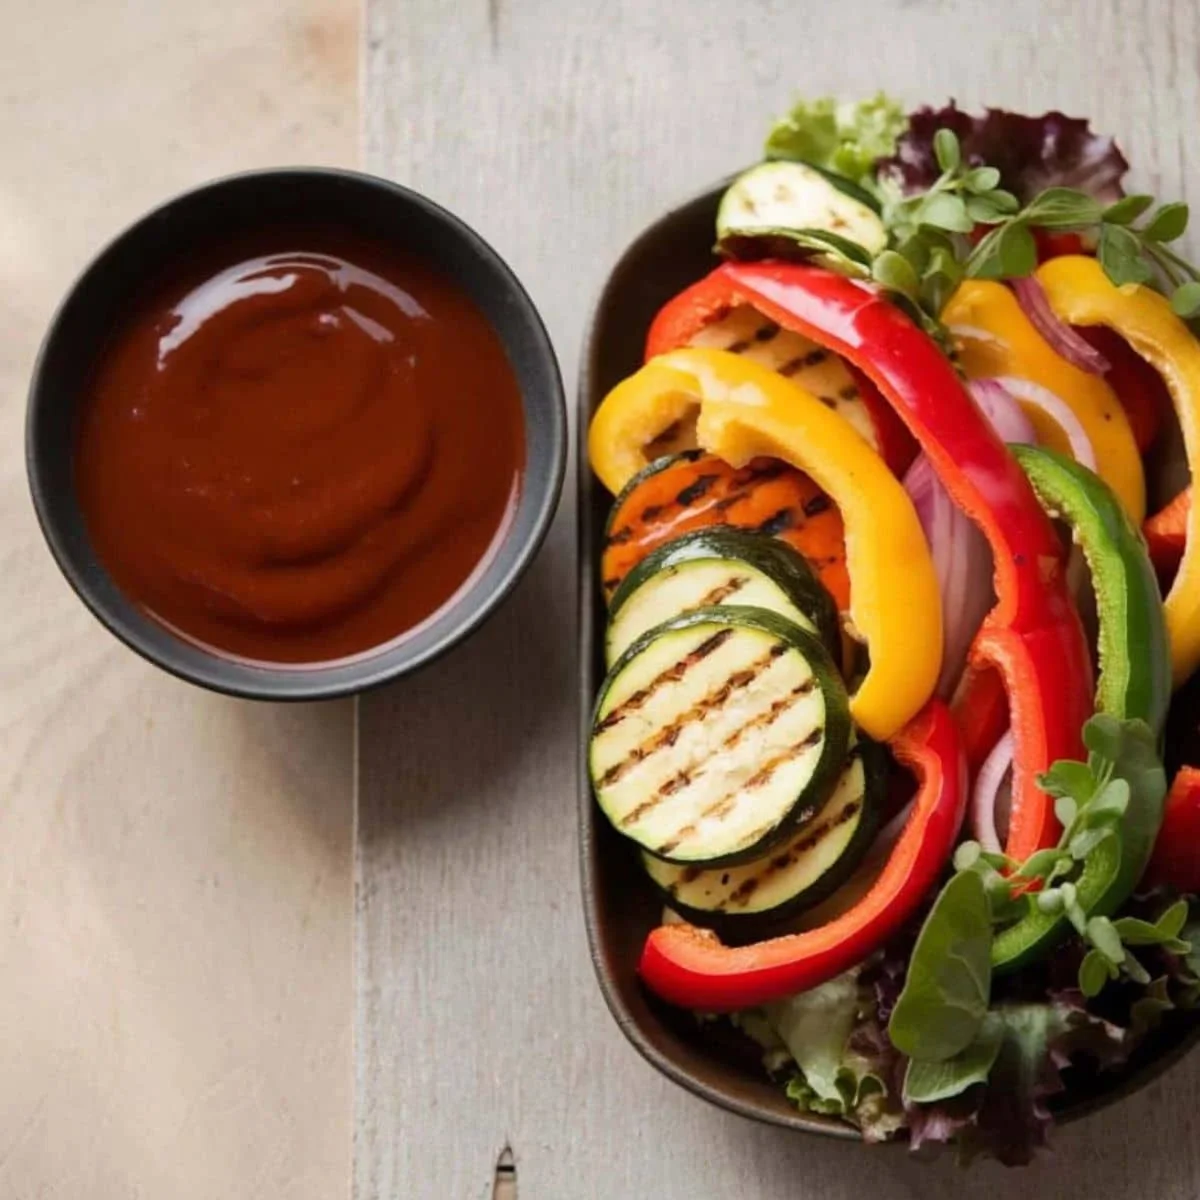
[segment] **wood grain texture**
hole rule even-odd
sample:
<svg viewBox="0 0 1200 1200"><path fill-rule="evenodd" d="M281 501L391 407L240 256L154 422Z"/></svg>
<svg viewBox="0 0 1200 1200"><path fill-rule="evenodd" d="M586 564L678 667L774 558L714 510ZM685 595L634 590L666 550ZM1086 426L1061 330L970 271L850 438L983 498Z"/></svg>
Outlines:
<svg viewBox="0 0 1200 1200"><path fill-rule="evenodd" d="M286 708L217 698L169 678L122 647L89 616L60 576L38 532L23 473L24 394L39 339L59 296L93 251L149 206L212 175L282 161L354 162L358 23L354 0L222 0L206 5L48 0L36 6L6 5L0 49L0 436L0 1058L0 1195L9 1200L214 1200L331 1200L348 1195L350 1174L352 703Z"/></svg>
<svg viewBox="0 0 1200 1200"><path fill-rule="evenodd" d="M522 1200L682 1200L739 1195L761 1197L957 1196L965 1180L950 1163L919 1164L898 1147L876 1151L761 1128L692 1100L639 1060L604 1012L588 963L579 905L574 825L575 517L569 486L553 535L523 587L480 637L419 678L361 703L357 927L358 975L356 1197L488 1197L497 1153L512 1144ZM449 7L434 0L368 0L366 72L367 165L442 200L482 231L521 274L547 319L569 381L574 379L585 318L606 272L626 241L664 208L754 157L767 119L798 89L856 96L884 87L913 103L954 95L962 102L1086 113L1120 135L1136 164L1135 180L1171 196L1192 193L1191 116L1197 109L1200 14L1170 0L979 0L713 1L649 4L641 0L478 0ZM987 1164L971 1175L970 1187L1018 1186L1058 1198L1151 1195L1180 1200L1200 1193L1200 1058L1122 1106L1060 1131L1056 1152L1016 1179Z"/></svg>

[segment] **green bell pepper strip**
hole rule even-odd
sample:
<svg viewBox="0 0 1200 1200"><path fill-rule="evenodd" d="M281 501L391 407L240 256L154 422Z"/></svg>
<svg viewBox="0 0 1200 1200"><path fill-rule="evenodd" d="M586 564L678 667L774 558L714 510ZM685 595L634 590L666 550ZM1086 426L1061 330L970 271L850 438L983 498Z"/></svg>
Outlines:
<svg viewBox="0 0 1200 1200"><path fill-rule="evenodd" d="M1172 688L1170 652L1159 587L1143 538L1110 488L1090 470L1054 452L1033 446L1010 445L1049 515L1066 521L1082 550L1092 576L1099 619L1097 709L1120 719L1142 719L1158 739L1164 723ZM1148 814L1143 810L1123 817L1118 834L1099 843L1085 859L1076 887L1079 904L1089 916L1110 915L1132 893L1150 858L1163 813ZM1039 957L1069 932L1069 922L1061 913L1045 914L1031 904L1029 914L996 935L991 953L994 971L1012 971Z"/></svg>

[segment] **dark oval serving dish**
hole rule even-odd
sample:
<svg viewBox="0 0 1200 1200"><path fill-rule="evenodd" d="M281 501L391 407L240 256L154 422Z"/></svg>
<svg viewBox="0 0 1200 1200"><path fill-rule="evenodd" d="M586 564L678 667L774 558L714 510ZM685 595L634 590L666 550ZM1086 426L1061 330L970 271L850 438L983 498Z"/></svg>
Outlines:
<svg viewBox="0 0 1200 1200"><path fill-rule="evenodd" d="M659 1002L640 983L635 969L646 934L660 921L662 901L644 875L633 849L610 828L594 804L581 750L578 794L584 912L591 955L603 996L617 1024L636 1049L661 1072L696 1095L739 1114L770 1124L854 1140L858 1131L837 1119L798 1111L761 1069L758 1050L724 1025L701 1027L690 1014ZM609 389L641 365L646 334L654 314L672 296L710 271L716 210L725 182L662 216L633 241L612 270L593 313L584 348L578 394L578 469L580 536L580 635L581 641L580 746L586 748L594 699L603 675L604 608L598 562L611 497L592 474L587 461L586 430L593 412ZM1145 1043L1122 1072L1078 1074L1073 1086L1051 1102L1059 1121L1074 1120L1141 1088L1167 1070L1200 1040L1200 1016L1173 1020Z"/></svg>

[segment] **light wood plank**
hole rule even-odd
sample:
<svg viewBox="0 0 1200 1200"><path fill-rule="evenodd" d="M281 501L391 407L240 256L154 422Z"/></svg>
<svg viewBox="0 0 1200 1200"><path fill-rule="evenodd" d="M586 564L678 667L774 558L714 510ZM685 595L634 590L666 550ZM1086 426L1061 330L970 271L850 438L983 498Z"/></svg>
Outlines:
<svg viewBox="0 0 1200 1200"><path fill-rule="evenodd" d="M155 202L212 175L283 160L355 160L358 15L353 0L222 0L206 5L48 1L5 6L0 52L0 497L0 849L0 1195L13 1200L128 1200L132 1198L330 1200L350 1193L352 704L287 708L219 699L167 677L125 650L88 615L57 572L38 532L23 475L24 394L39 338L62 291L98 246Z"/></svg>
<svg viewBox="0 0 1200 1200"><path fill-rule="evenodd" d="M495 622L468 646L418 679L362 701L359 804L356 1196L360 1198L490 1195L492 1166L506 1141L515 1148L520 1195L538 1200L793 1196L956 1195L964 1182L948 1162L929 1167L894 1149L876 1152L761 1128L703 1105L662 1080L625 1045L601 1004L588 964L579 906L574 829L574 510L569 486L555 530L533 573ZM954 94L963 103L1082 111L1122 136L1142 180L1177 196L1187 179L1200 32L1194 7L1161 0L1010 0L1006 3L911 0L829 3L764 0L651 4L638 0L480 0L450 7L433 0L368 0L367 165L444 201L484 232L522 275L549 322L569 382L574 380L585 314L622 245L665 207L753 157L768 119L798 90L859 95L884 86L912 103ZM1196 1118L1200 1059L1125 1105L1060 1133L1058 1154L1025 1174L1018 1185L1061 1197L1156 1195L1178 1200L1200 1193ZM981 1189L1016 1182L989 1165L971 1178Z"/></svg>

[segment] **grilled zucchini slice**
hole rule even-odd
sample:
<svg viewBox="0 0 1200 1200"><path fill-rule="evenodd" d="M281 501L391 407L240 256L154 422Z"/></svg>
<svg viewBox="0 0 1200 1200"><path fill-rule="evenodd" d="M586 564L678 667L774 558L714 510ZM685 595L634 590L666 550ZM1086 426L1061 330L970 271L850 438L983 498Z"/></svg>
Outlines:
<svg viewBox="0 0 1200 1200"><path fill-rule="evenodd" d="M847 692L827 650L813 634L764 609L729 606L702 609L656 627L628 649L606 678L594 715L589 748L589 770L597 802L614 827L653 855L674 862L719 865L753 858L784 838L821 809L846 757L851 729Z"/></svg>
<svg viewBox="0 0 1200 1200"><path fill-rule="evenodd" d="M717 210L717 241L792 230L811 230L828 233L862 248L868 257L879 254L887 245L887 233L881 217L856 185L802 162L776 160L760 164L740 174L726 191Z"/></svg>
<svg viewBox="0 0 1200 1200"><path fill-rule="evenodd" d="M877 832L886 790L886 763L882 749L875 743L863 740L854 746L833 790L819 812L791 838L766 855L735 867L707 868L667 863L643 853L645 868L671 908L694 923L736 929L760 921L784 919L820 902L846 881L860 863Z"/></svg>
<svg viewBox="0 0 1200 1200"><path fill-rule="evenodd" d="M750 606L770 610L818 636L833 656L841 655L837 609L803 557L782 542L759 534L716 528L685 534L654 551L627 575L613 598L606 640L606 660L610 667L631 644L653 627L697 609L722 605Z"/></svg>

